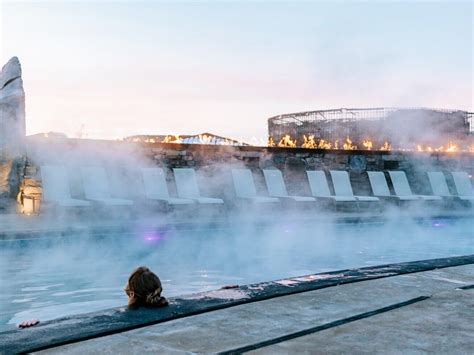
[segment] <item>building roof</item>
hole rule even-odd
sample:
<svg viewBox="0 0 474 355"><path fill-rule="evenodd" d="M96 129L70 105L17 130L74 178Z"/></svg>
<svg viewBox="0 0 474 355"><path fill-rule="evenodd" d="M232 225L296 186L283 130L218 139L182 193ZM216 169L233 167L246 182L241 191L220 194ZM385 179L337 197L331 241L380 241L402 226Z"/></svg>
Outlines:
<svg viewBox="0 0 474 355"><path fill-rule="evenodd" d="M206 133L197 134L193 135L136 135L123 138L126 141L138 142L157 143L171 143L194 144L224 145L230 145L234 146L249 145L249 144L230 138L225 137L206 132Z"/></svg>

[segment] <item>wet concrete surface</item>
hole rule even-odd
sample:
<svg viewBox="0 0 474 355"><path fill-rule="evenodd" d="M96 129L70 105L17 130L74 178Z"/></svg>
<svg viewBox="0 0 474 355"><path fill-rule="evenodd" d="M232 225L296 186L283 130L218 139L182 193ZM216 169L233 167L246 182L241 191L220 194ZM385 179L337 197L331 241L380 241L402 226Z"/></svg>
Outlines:
<svg viewBox="0 0 474 355"><path fill-rule="evenodd" d="M467 265L358 282L280 297L179 319L155 325L45 350L40 354L74 354L97 353L105 354L208 353L234 351L286 335L333 322L423 296L430 298L412 304L319 331L289 340L258 348L254 352L274 354L283 353L418 353L430 352L439 353L471 353L474 348L474 289L459 290L474 283L474 265Z"/></svg>
<svg viewBox="0 0 474 355"><path fill-rule="evenodd" d="M437 293L427 300L355 322L346 324L316 333L249 352L253 354L274 354L297 353L326 354L373 353L396 354L428 353L447 354L472 354L474 350L474 289L468 290L453 290Z"/></svg>

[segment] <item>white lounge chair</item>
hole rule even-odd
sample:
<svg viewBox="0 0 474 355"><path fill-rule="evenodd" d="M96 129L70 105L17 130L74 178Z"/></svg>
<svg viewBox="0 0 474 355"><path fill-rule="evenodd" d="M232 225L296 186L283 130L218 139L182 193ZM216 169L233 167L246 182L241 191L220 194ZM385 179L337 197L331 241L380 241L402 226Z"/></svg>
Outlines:
<svg viewBox="0 0 474 355"><path fill-rule="evenodd" d="M194 169L188 168L174 168L173 171L177 188L178 195L180 198L191 199L201 204L222 204L225 202L219 198L201 197L199 189L197 182L196 175Z"/></svg>
<svg viewBox="0 0 474 355"><path fill-rule="evenodd" d="M449 190L444 174L441 172L427 172L431 187L434 195L444 197L453 197L453 196Z"/></svg>
<svg viewBox="0 0 474 355"><path fill-rule="evenodd" d="M42 181L43 193L43 198L45 202L50 202L65 207L83 207L90 206L90 202L83 200L71 198L71 195L67 170L64 166L47 165L40 168Z"/></svg>
<svg viewBox="0 0 474 355"><path fill-rule="evenodd" d="M310 188L313 196L317 198L322 198L331 199L337 202L353 202L358 200L353 196L337 196L331 195L329 187L326 176L324 171L306 171L309 183Z"/></svg>
<svg viewBox="0 0 474 355"><path fill-rule="evenodd" d="M110 206L124 206L133 205L133 201L125 199L117 198L112 198L110 193L109 184L106 173L105 169L101 167L80 167L81 173L85 195L87 199L93 201L101 203Z"/></svg>
<svg viewBox="0 0 474 355"><path fill-rule="evenodd" d="M192 204L196 203L191 199L177 198L170 197L165 177L165 174L162 168L152 167L154 168L140 168L144 184L145 190L145 196L147 199L154 200L163 201L169 204L174 205Z"/></svg>
<svg viewBox="0 0 474 355"><path fill-rule="evenodd" d="M257 203L278 203L279 199L274 197L258 196L257 195L256 189L252 173L250 169L232 169L231 171L235 192L237 197L250 200Z"/></svg>
<svg viewBox="0 0 474 355"><path fill-rule="evenodd" d="M348 197L355 197L358 201L371 202L376 202L380 201L379 198L372 196L354 196L353 190L351 184L348 172L346 171L335 171L331 170L330 173L332 179L336 197L337 196Z"/></svg>
<svg viewBox="0 0 474 355"><path fill-rule="evenodd" d="M406 175L404 171L388 171L396 194L400 199L405 199L408 197L412 196L417 199L428 201L433 201L443 199L439 196L429 195L414 195L411 190Z"/></svg>
<svg viewBox="0 0 474 355"><path fill-rule="evenodd" d="M263 172L268 191L270 196L274 197L290 199L299 202L313 202L317 200L313 197L307 196L289 196L283 178L281 171L277 169L264 169Z"/></svg>
<svg viewBox="0 0 474 355"><path fill-rule="evenodd" d="M368 174L370 183L374 196L386 198L391 198L396 199L402 201L415 201L420 199L416 196L412 195L408 196L391 195L384 173L379 171L369 171Z"/></svg>
<svg viewBox="0 0 474 355"><path fill-rule="evenodd" d="M470 201L474 200L474 195L472 196L455 195L451 194L444 175L442 172L427 172L428 176L434 195L449 198L457 198L463 200L470 200Z"/></svg>
<svg viewBox="0 0 474 355"><path fill-rule="evenodd" d="M452 175L458 195L457 195L460 199L465 200L473 201L474 199L474 190L472 186L472 184L467 173L468 172L451 172Z"/></svg>

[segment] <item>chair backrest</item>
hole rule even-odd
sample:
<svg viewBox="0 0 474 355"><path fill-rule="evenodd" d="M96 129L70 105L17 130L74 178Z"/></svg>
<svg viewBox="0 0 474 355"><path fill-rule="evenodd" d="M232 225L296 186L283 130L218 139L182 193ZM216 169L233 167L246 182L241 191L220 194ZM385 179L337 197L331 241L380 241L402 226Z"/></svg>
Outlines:
<svg viewBox="0 0 474 355"><path fill-rule="evenodd" d="M389 196L391 195L385 176L383 172L377 171L369 171L368 174L369 180L372 190L374 196Z"/></svg>
<svg viewBox="0 0 474 355"><path fill-rule="evenodd" d="M468 175L467 172L453 172L450 174L452 174L455 185L458 195L463 196L470 196L474 195L474 193L472 185Z"/></svg>
<svg viewBox="0 0 474 355"><path fill-rule="evenodd" d="M277 169L264 169L263 172L268 191L270 196L283 197L287 197L288 193L285 185L281 171Z"/></svg>
<svg viewBox="0 0 474 355"><path fill-rule="evenodd" d="M318 197L327 197L331 196L327 180L324 171L316 171L310 170L312 171L306 171L308 179L311 192L313 196Z"/></svg>
<svg viewBox="0 0 474 355"><path fill-rule="evenodd" d="M353 191L348 173L345 171L335 171L331 170L330 173L332 179L335 192L335 195L340 196L354 196Z"/></svg>
<svg viewBox="0 0 474 355"><path fill-rule="evenodd" d="M178 196L184 198L200 198L200 192L197 183L196 175L194 169L190 168L174 168L173 171L177 188Z"/></svg>
<svg viewBox="0 0 474 355"><path fill-rule="evenodd" d="M151 168L140 168L141 172L145 189L145 196L150 199L157 198L169 198L169 194L165 177L165 173L162 168L155 167Z"/></svg>
<svg viewBox="0 0 474 355"><path fill-rule="evenodd" d="M41 166L41 173L43 192L43 198L47 201L56 201L66 199L71 199L71 195L68 176L67 170L65 166L48 165L46 166Z"/></svg>
<svg viewBox="0 0 474 355"><path fill-rule="evenodd" d="M231 169L232 175L235 192L237 197L256 197L257 195L256 189L252 173L250 169Z"/></svg>
<svg viewBox="0 0 474 355"><path fill-rule="evenodd" d="M396 195L401 196L411 196L412 192L407 179L406 175L404 171L389 171L390 178L391 178L394 189Z"/></svg>
<svg viewBox="0 0 474 355"><path fill-rule="evenodd" d="M83 184L84 191L86 198L91 199L97 199L110 198L111 196L107 175L105 169L101 167L80 167Z"/></svg>
<svg viewBox="0 0 474 355"><path fill-rule="evenodd" d="M442 172L427 172L428 176L432 190L434 195L439 196L451 196L451 194L444 175Z"/></svg>

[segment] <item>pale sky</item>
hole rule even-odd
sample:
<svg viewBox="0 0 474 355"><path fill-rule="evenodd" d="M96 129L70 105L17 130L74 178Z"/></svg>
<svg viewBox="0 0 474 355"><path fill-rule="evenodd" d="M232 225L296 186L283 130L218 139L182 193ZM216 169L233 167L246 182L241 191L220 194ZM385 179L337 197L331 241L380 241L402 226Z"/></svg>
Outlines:
<svg viewBox="0 0 474 355"><path fill-rule="evenodd" d="M31 2L0 0L0 60L3 65L11 56L18 56L22 64L27 103L27 134L52 131L63 132L72 137L81 132L91 138L114 138L137 134L187 134L208 132L251 141L252 137L265 138L267 133L267 118L278 114L327 108L397 106L451 108L473 111L473 64L474 10L473 2L357 2L353 1L321 2L242 2L86 1L37 1Z"/></svg>

